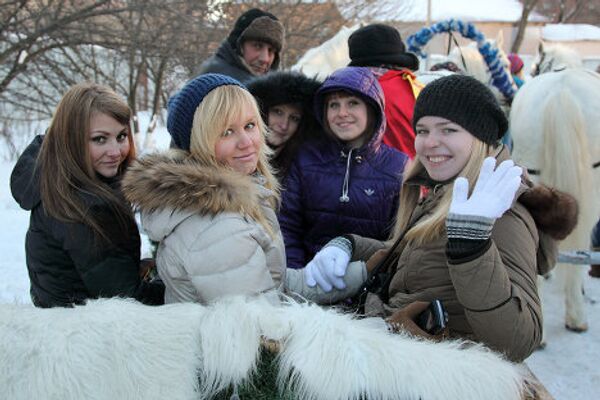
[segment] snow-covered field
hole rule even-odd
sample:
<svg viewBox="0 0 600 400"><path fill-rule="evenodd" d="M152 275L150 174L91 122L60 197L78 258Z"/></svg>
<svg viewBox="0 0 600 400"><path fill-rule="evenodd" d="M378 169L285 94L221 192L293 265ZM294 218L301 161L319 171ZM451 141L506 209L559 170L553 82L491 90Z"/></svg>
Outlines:
<svg viewBox="0 0 600 400"><path fill-rule="evenodd" d="M590 328L588 332L580 334L565 331L563 319L564 309L559 277L555 275L548 283L544 291L545 323L547 347L533 354L527 361L528 365L557 400L586 399L600 399L600 279L593 279L586 275L585 287ZM24 240L28 225L29 214L20 209L10 195L9 180L14 162L2 161L0 165L0 220L2 228L0 232L0 303L13 302L29 303L29 284L25 262ZM164 128L157 128L156 137L156 148L168 148L169 138Z"/></svg>

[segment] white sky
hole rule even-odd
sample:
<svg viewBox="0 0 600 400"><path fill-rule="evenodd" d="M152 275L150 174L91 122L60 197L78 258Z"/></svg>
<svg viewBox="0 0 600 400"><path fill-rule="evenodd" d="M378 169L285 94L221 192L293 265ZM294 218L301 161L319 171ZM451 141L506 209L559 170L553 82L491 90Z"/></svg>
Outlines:
<svg viewBox="0 0 600 400"><path fill-rule="evenodd" d="M432 21L438 21L453 18L466 20L474 22L478 21L513 22L521 18L522 4L516 0L431 0ZM404 22L427 21L427 0L408 0L404 1L392 0L379 0L372 3L360 12L359 18L383 21L400 21ZM536 13L531 13L528 21L544 21L546 18Z"/></svg>

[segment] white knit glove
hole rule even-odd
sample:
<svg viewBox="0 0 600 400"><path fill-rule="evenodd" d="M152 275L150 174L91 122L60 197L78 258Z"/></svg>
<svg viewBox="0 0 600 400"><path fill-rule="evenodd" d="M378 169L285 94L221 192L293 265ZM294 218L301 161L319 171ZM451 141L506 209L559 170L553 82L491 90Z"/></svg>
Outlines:
<svg viewBox="0 0 600 400"><path fill-rule="evenodd" d="M340 289L344 289L346 285L343 279L351 257L349 253L343 249L334 245L323 247L306 266L304 269L305 279L308 286L313 287L318 284L321 289L326 292L330 292L333 287Z"/></svg>
<svg viewBox="0 0 600 400"><path fill-rule="evenodd" d="M521 182L521 175L523 171L521 167L515 166L513 160L507 160L503 162L494 170L496 163L495 158L488 157L483 162L478 179L470 198L468 198L469 183L466 178L460 177L455 180L449 213L453 214L474 216L492 219L496 219L502 216L511 206Z"/></svg>

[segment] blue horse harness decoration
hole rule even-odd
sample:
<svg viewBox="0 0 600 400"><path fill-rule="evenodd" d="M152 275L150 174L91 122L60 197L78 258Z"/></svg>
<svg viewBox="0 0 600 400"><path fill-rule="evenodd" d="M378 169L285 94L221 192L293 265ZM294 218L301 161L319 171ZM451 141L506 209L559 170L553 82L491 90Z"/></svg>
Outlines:
<svg viewBox="0 0 600 400"><path fill-rule="evenodd" d="M453 19L448 20L441 21L429 27L425 27L415 33L407 38L408 51L412 52L423 58L427 55L421 50L429 41L433 36L442 33L459 32L463 37L474 40L477 44L478 49L489 69L492 79L492 83L504 96L510 103L516 92L509 75L503 65L499 56L499 49L489 41L487 41L484 35L471 23Z"/></svg>

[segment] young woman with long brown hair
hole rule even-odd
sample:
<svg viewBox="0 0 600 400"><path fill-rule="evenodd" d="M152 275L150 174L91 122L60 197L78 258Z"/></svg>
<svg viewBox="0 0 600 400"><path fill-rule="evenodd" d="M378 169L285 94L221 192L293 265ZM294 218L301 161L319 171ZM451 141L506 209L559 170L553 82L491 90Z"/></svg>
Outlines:
<svg viewBox="0 0 600 400"><path fill-rule="evenodd" d="M55 112L50 126L45 135L37 136L18 160L11 177L11 189L14 197L23 209L31 211L30 225L26 238L26 256L31 285L32 302L39 307L67 306L81 303L90 298L119 296L132 297L151 304L162 303L164 287L159 283L145 283L140 276L140 237L131 208L120 194L119 183L123 172L135 157L135 147L129 128L131 112L127 104L109 88L91 83L82 83L74 86L63 96Z"/></svg>

